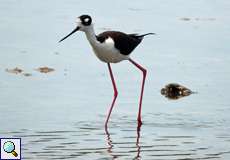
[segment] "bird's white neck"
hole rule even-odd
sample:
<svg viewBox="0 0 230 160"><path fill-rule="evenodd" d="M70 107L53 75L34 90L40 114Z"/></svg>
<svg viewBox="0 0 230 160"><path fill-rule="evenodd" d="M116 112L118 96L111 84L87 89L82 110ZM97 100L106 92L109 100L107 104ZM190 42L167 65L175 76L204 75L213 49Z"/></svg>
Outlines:
<svg viewBox="0 0 230 160"><path fill-rule="evenodd" d="M85 32L87 38L91 45L94 46L97 42L97 41L94 29L93 24L92 24L86 28L84 32Z"/></svg>

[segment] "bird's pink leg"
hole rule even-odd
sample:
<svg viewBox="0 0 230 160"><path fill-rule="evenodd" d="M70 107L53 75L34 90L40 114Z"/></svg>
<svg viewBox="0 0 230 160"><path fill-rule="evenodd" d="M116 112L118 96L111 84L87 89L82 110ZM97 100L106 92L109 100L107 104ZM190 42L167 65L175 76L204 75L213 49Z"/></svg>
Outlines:
<svg viewBox="0 0 230 160"><path fill-rule="evenodd" d="M133 60L131 59L129 59L129 61L142 71L143 75L142 85L141 90L141 92L139 104L138 119L137 117L138 123L139 128L142 124L141 117L142 102L144 89L145 82L147 71L147 70Z"/></svg>
<svg viewBox="0 0 230 160"><path fill-rule="evenodd" d="M116 86L114 78L110 64L111 63L108 63L108 67L112 83L113 84L114 96L112 103L110 107L109 112L107 116L107 118L105 124L105 128L107 131L107 126L111 113L117 97L118 96L118 92Z"/></svg>

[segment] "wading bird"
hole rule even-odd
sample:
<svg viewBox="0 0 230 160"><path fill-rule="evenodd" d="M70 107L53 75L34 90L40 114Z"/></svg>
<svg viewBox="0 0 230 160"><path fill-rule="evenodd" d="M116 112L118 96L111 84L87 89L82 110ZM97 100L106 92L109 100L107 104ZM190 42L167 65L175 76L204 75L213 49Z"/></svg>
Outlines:
<svg viewBox="0 0 230 160"><path fill-rule="evenodd" d="M142 85L141 90L139 105L138 118L137 116L138 126L141 126L142 122L141 117L142 102L145 82L147 71L146 69L132 59L130 57L131 52L137 47L146 35L155 34L153 33L149 33L141 35L135 34L127 34L122 32L116 31L107 31L97 35L95 33L92 21L92 18L88 15L82 15L78 17L77 21L77 25L75 29L70 33L59 41L60 42L64 40L71 35L77 31L83 31L85 34L95 54L101 61L105 62L108 66L109 72L112 82L114 92L114 96L107 117L105 124L106 129L113 108L117 97L118 93L112 70L110 63L117 63L121 61L126 60L130 61L133 65L142 71L143 75Z"/></svg>

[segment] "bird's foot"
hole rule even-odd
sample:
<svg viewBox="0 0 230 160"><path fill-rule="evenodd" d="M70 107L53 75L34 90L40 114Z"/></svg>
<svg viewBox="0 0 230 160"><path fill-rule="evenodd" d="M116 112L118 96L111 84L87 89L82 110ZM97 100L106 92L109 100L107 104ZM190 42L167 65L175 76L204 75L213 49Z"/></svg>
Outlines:
<svg viewBox="0 0 230 160"><path fill-rule="evenodd" d="M141 119L138 118L137 122L138 120L138 128L140 128L141 127L143 123L142 123Z"/></svg>

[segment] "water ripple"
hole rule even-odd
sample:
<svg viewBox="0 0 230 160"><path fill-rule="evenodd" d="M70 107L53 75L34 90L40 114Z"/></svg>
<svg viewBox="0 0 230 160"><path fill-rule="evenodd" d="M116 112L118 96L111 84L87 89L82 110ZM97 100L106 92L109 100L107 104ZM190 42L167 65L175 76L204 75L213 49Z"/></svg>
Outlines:
<svg viewBox="0 0 230 160"><path fill-rule="evenodd" d="M152 115L147 115L143 126L137 131L136 120L131 120L129 116L118 117L114 116L109 125L109 130L105 131L103 126L104 118L97 121L82 121L78 123L71 124L68 128L73 128L70 130L45 130L41 131L37 130L22 130L3 133L15 137L22 137L23 146L22 150L24 159L106 159L133 159L137 160L142 159L146 159L173 160L178 159L182 160L213 159L222 159L230 155L230 146L229 142L230 138L230 134L216 132L215 127L215 122L209 121L197 121L194 119L189 118L185 115L180 115L180 117L168 114L162 114L160 113ZM122 119L122 121L116 124L117 119ZM195 128L196 132L193 131Z"/></svg>

